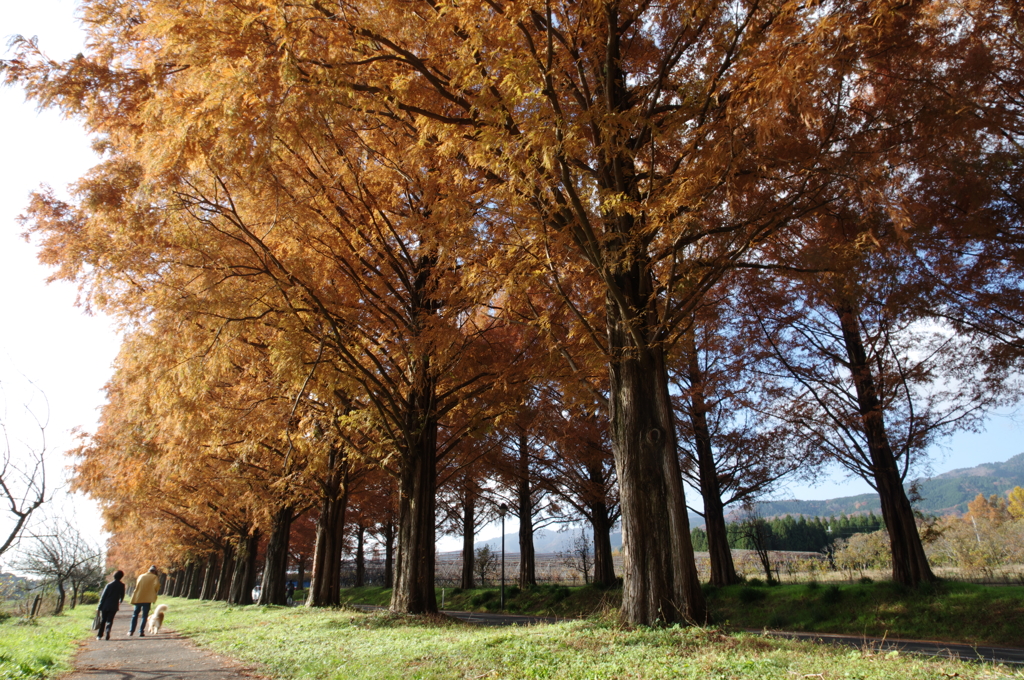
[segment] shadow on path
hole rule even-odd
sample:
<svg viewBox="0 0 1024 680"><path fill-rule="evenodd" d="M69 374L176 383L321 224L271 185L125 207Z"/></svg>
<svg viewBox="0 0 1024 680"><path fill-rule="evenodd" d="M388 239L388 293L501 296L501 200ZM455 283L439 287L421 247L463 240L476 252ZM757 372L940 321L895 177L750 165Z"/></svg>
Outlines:
<svg viewBox="0 0 1024 680"><path fill-rule="evenodd" d="M184 678L199 680L238 680L259 677L252 668L245 668L234 661L196 647L190 640L165 628L160 634L143 637L128 637L125 631L111 633L111 639L101 641L92 636L83 644L75 659L75 671L64 680L164 680Z"/></svg>

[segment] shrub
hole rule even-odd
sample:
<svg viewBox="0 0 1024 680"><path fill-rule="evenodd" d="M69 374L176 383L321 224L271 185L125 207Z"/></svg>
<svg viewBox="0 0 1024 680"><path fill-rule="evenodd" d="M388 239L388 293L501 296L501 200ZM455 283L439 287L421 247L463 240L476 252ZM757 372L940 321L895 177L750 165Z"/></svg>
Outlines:
<svg viewBox="0 0 1024 680"><path fill-rule="evenodd" d="M752 587L764 587L764 582L760 578L754 577L747 580L748 585Z"/></svg>
<svg viewBox="0 0 1024 680"><path fill-rule="evenodd" d="M493 590L487 590L474 594L470 599L470 604L473 606L481 606L488 602L496 597L497 592Z"/></svg>
<svg viewBox="0 0 1024 680"><path fill-rule="evenodd" d="M88 605L94 604L98 604L99 600L99 594L95 591L86 591L81 594L79 600L79 604Z"/></svg>
<svg viewBox="0 0 1024 680"><path fill-rule="evenodd" d="M506 589L507 597L515 597L520 594L521 590L518 586L514 585Z"/></svg>

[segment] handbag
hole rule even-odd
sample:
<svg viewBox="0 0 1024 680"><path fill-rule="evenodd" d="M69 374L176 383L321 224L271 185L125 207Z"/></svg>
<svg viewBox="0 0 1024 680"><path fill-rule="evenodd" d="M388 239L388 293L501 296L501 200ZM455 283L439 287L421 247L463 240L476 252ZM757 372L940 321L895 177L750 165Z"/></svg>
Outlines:
<svg viewBox="0 0 1024 680"><path fill-rule="evenodd" d="M93 622L92 626L92 630L100 630L102 623L103 619L102 612L98 609L97 610Z"/></svg>

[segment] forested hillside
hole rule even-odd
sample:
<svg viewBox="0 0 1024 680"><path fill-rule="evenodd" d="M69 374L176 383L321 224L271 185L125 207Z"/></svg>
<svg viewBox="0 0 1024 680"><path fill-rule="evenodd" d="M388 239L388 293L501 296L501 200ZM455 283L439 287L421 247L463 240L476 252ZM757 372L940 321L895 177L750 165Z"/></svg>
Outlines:
<svg viewBox="0 0 1024 680"><path fill-rule="evenodd" d="M980 493L986 497L993 494L1004 495L1015 486L1024 486L1024 452L1000 463L987 463L971 468L956 469L919 482L919 490L923 499L915 506L922 512L935 515L962 514L967 511L967 504ZM854 496L818 501L787 500L767 502L759 505L760 513L767 518L785 515L823 517L860 513L880 512L880 503L877 494L863 494Z"/></svg>

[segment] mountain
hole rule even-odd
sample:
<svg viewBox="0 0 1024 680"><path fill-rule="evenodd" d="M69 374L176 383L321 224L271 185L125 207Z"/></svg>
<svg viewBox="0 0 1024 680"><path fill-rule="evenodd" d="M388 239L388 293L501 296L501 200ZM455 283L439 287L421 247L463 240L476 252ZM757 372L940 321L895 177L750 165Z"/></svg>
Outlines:
<svg viewBox="0 0 1024 680"><path fill-rule="evenodd" d="M915 506L927 515L963 514L967 509L967 504L980 493L987 497L993 494L1005 495L1016 486L1024 486L1024 452L1003 462L987 463L970 468L962 468L943 473L931 478L919 480L918 488L923 500ZM759 503L758 508L763 516L769 517L787 515L826 516L874 512L881 513L880 504L877 494L864 494L819 501L782 500Z"/></svg>

